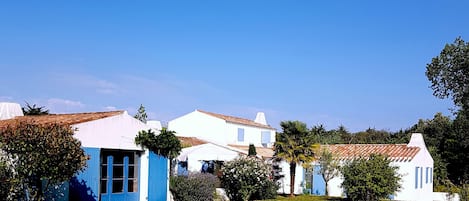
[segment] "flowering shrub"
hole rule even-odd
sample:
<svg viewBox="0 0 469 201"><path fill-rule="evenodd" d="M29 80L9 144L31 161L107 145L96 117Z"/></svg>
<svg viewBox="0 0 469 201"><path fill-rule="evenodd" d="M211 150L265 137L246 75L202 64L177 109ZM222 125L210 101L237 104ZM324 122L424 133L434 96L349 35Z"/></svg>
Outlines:
<svg viewBox="0 0 469 201"><path fill-rule="evenodd" d="M217 177L211 174L205 173L191 173L187 176L175 176L171 177L170 182L170 189L174 196L174 201L202 201L213 200L217 183L218 181Z"/></svg>
<svg viewBox="0 0 469 201"><path fill-rule="evenodd" d="M275 197L275 192L278 187L271 179L271 169L270 165L255 157L241 156L234 160L225 163L222 172L221 182L227 193L227 194L231 201L245 201L255 199L263 199Z"/></svg>

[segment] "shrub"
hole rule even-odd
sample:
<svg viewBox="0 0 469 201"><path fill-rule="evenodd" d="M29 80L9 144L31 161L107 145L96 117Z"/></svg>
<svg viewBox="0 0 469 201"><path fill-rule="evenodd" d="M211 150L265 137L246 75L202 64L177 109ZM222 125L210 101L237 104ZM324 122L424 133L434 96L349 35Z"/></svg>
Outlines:
<svg viewBox="0 0 469 201"><path fill-rule="evenodd" d="M213 200L215 192L216 184L219 180L215 176L211 174L199 173L191 173L187 176L174 176L170 178L170 189L173 194L175 201L200 201Z"/></svg>
<svg viewBox="0 0 469 201"><path fill-rule="evenodd" d="M277 188L278 188L274 181L271 180L271 166L259 159L254 157L240 156L240 157L232 161L226 163L222 169L223 174L221 178L222 185L225 189L230 200L235 201L243 201L255 199L263 199L275 197Z"/></svg>
<svg viewBox="0 0 469 201"><path fill-rule="evenodd" d="M399 190L401 177L397 172L398 167L390 166L390 161L384 156L371 154L368 158L360 158L353 161L343 167L341 171L344 178L342 185L347 195L352 201L359 200L377 201L378 200L383 199Z"/></svg>

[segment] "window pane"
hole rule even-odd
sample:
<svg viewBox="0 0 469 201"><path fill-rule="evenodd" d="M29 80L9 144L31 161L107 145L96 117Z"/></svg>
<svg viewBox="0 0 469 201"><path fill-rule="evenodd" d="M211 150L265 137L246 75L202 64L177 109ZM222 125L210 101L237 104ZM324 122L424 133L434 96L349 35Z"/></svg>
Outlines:
<svg viewBox="0 0 469 201"><path fill-rule="evenodd" d="M138 192L138 186L137 181L136 179L132 179L130 180L129 178L128 183L128 192Z"/></svg>
<svg viewBox="0 0 469 201"><path fill-rule="evenodd" d="M112 187L112 193L118 193L123 192L123 180L113 180Z"/></svg>
<svg viewBox="0 0 469 201"><path fill-rule="evenodd" d="M105 177L106 179L108 175L107 172L107 167L109 166L105 165L102 165L101 168L101 178L105 179Z"/></svg>
<svg viewBox="0 0 469 201"><path fill-rule="evenodd" d="M123 164L123 160L124 156L123 153L117 153L113 154L114 158L113 159L113 163L116 164Z"/></svg>
<svg viewBox="0 0 469 201"><path fill-rule="evenodd" d="M101 185L100 183L101 190L101 194L106 194L107 192L107 180L101 180Z"/></svg>
<svg viewBox="0 0 469 201"><path fill-rule="evenodd" d="M123 178L124 174L124 167L120 165L121 166L116 166L118 165L114 166L113 167L113 178Z"/></svg>
<svg viewBox="0 0 469 201"><path fill-rule="evenodd" d="M135 164L135 153L133 152L131 153L130 153L127 155L128 157L129 164Z"/></svg>
<svg viewBox="0 0 469 201"><path fill-rule="evenodd" d="M131 178L137 178L137 171L136 171L137 169L133 166L129 166L128 171L128 177Z"/></svg>

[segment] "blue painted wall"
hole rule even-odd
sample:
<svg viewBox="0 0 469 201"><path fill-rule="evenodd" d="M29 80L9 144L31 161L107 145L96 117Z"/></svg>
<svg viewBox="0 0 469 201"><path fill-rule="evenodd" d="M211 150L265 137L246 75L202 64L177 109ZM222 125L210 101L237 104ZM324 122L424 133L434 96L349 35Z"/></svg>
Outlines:
<svg viewBox="0 0 469 201"><path fill-rule="evenodd" d="M89 155L89 160L87 161L87 165L86 169L75 177L73 177L70 181L69 189L69 193L70 201L97 201L99 197L100 165L100 148L90 148L82 147L86 155Z"/></svg>
<svg viewBox="0 0 469 201"><path fill-rule="evenodd" d="M149 158L149 178L148 197L148 201L166 201L167 197L167 186L169 181L167 177L168 169L168 159L158 155L150 151Z"/></svg>
<svg viewBox="0 0 469 201"><path fill-rule="evenodd" d="M313 175L312 181L313 181L313 188L311 193L315 195L325 195L325 181L322 176L323 175L319 174L320 167L319 165L315 165L313 169L314 170Z"/></svg>

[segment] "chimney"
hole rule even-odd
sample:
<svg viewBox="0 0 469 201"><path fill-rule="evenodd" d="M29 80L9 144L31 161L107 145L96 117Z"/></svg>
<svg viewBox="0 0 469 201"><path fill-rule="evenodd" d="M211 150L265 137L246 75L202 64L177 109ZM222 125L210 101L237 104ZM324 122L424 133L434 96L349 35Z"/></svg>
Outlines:
<svg viewBox="0 0 469 201"><path fill-rule="evenodd" d="M24 116L20 105L18 103L0 102L0 120L11 119L17 116Z"/></svg>
<svg viewBox="0 0 469 201"><path fill-rule="evenodd" d="M262 112L258 112L255 119L255 122L260 124L267 125L266 118L265 119L265 114Z"/></svg>
<svg viewBox="0 0 469 201"><path fill-rule="evenodd" d="M424 136L420 133L412 133L411 139L410 140L407 146L410 147L419 147L423 149L426 149L426 147L423 137Z"/></svg>

